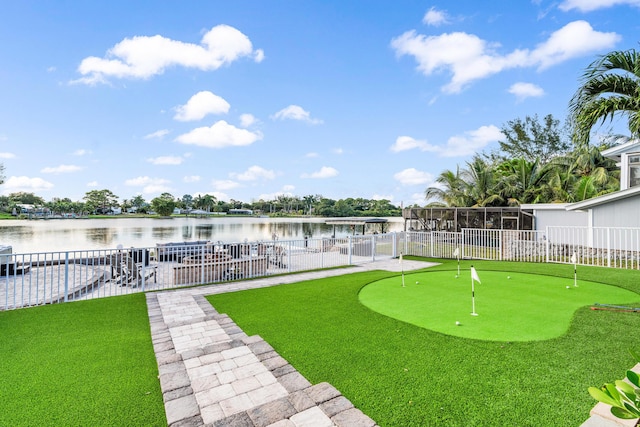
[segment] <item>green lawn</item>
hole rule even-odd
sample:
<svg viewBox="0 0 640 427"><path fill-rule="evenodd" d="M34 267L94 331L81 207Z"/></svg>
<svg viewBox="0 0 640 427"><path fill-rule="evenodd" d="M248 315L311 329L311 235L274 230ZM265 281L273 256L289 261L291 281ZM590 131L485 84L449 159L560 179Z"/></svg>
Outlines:
<svg viewBox="0 0 640 427"><path fill-rule="evenodd" d="M626 350L640 347L637 336L640 325L640 314L590 310L587 305L576 310L565 334L553 339L524 342L479 340L458 337L427 329L385 316L362 305L358 298L362 288L372 282L398 275L394 273L375 271L208 297L218 311L229 314L249 335L259 334L313 383L329 381L357 406L383 426L577 426L587 419L595 401L587 394L587 387L620 378L635 363ZM565 265L474 261L482 278L489 271L503 271L552 275L571 279L574 272ZM582 280L604 283L639 293L640 285L637 271L582 267L579 274ZM455 261L437 260L444 264L428 270L455 274ZM462 269L468 269L470 263L462 261ZM640 304L639 294L634 305Z"/></svg>
<svg viewBox="0 0 640 427"><path fill-rule="evenodd" d="M152 346L145 297L142 293L124 296L1 312L0 313L0 426L165 426L166 422L155 357Z"/></svg>
<svg viewBox="0 0 640 427"><path fill-rule="evenodd" d="M529 341L556 338L566 333L576 310L583 306L596 303L621 304L638 301L638 294L615 286L581 280L576 287L573 279L543 275L496 271L480 271L482 284L475 283L475 298L472 299L472 289L469 270L465 270L458 276L449 271L440 271L405 274L404 287L400 276L380 280L367 285L360 291L359 298L361 303L375 311L400 320L435 331L467 338L500 341ZM477 316L470 315L474 309Z"/></svg>

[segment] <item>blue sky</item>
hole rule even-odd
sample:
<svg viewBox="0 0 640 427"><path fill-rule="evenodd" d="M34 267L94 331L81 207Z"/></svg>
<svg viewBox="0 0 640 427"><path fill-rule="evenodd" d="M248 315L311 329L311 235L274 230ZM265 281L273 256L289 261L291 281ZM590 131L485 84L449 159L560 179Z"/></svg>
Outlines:
<svg viewBox="0 0 640 427"><path fill-rule="evenodd" d="M33 192L47 200L58 196L80 201L87 191L108 188L123 200L141 194L147 201L166 191L177 197L210 193L219 199L247 201L316 194L335 199L354 197L391 200L395 205L424 204L424 191L443 170L463 166L475 152L493 149L501 138L500 129L508 120L550 114L563 121L584 68L602 53L637 48L640 0L472 1L283 1L23 1L0 1L0 161L5 167L5 181L0 190L4 194L20 191Z"/></svg>

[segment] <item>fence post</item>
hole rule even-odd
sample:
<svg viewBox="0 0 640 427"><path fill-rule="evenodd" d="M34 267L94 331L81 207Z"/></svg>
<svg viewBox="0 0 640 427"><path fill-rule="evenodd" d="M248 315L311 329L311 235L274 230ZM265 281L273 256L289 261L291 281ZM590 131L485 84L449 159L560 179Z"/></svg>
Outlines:
<svg viewBox="0 0 640 427"><path fill-rule="evenodd" d="M287 267L289 274L291 271L291 240L288 241L288 245L287 258L288 256L287 263Z"/></svg>
<svg viewBox="0 0 640 427"><path fill-rule="evenodd" d="M351 235L348 235L347 237L348 249L348 265L352 265L352 246Z"/></svg>
<svg viewBox="0 0 640 427"><path fill-rule="evenodd" d="M610 234L611 228L609 227L607 227L607 266L610 267L611 267L611 232Z"/></svg>
<svg viewBox="0 0 640 427"><path fill-rule="evenodd" d="M396 232L392 232L391 234L392 240L392 258L394 258L396 257L397 249L397 237Z"/></svg>
<svg viewBox="0 0 640 427"><path fill-rule="evenodd" d="M549 226L546 226L545 231L545 237L546 235L545 242L545 262L548 263L549 263L550 242Z"/></svg>
<svg viewBox="0 0 640 427"><path fill-rule="evenodd" d="M371 245L372 261L375 261L376 245L376 235L372 235L371 238Z"/></svg>
<svg viewBox="0 0 640 427"><path fill-rule="evenodd" d="M434 231L432 231L429 233L430 245L430 257L433 258L434 258Z"/></svg>
<svg viewBox="0 0 640 427"><path fill-rule="evenodd" d="M69 269L69 253L65 251L65 273L64 286L65 292L64 301L68 303L68 289Z"/></svg>

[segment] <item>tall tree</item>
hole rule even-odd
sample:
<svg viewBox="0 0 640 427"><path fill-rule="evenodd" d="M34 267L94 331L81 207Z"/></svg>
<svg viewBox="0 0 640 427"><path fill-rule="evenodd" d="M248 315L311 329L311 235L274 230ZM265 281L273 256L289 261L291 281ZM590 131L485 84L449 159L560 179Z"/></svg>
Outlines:
<svg viewBox="0 0 640 427"><path fill-rule="evenodd" d="M107 189L101 190L92 190L86 193L83 199L85 200L87 208L91 211L94 211L98 209L104 212L109 208L113 206L117 205L118 196L117 196Z"/></svg>
<svg viewBox="0 0 640 427"><path fill-rule="evenodd" d="M551 158L563 154L569 150L570 145L558 120L550 114L544 117L541 123L536 114L532 117L526 116L524 120L519 118L509 121L502 127L501 131L505 137L505 141L499 141L500 150L489 154L490 161L496 163L515 158L522 158L529 162L534 162L538 159L542 165L546 164Z"/></svg>
<svg viewBox="0 0 640 427"><path fill-rule="evenodd" d="M151 204L152 209L160 216L170 216L173 212L176 206L176 202L173 196L169 193L164 192L158 197L152 199Z"/></svg>
<svg viewBox="0 0 640 427"><path fill-rule="evenodd" d="M602 56L590 64L584 72L581 84L571 100L569 105L574 129L574 142L578 145L585 145L589 143L591 131L598 122L611 121L617 115L626 116L630 133L632 138L640 137L640 54L634 49L624 51L614 51Z"/></svg>

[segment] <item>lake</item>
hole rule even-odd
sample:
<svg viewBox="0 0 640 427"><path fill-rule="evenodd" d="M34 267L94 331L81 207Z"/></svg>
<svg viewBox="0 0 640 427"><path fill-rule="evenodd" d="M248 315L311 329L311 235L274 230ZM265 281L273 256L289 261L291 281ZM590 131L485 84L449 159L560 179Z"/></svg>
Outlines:
<svg viewBox="0 0 640 427"><path fill-rule="evenodd" d="M0 220L0 245L11 246L14 254L19 253L65 251L92 249L113 249L120 245L124 247L150 247L159 243L204 240L231 242L271 240L274 236L280 240L329 237L334 233L334 226L325 224L329 218L279 218L233 217L181 218L132 218L21 220ZM385 227L385 232L402 231L405 225L401 217L387 218L389 222ZM355 232L346 226L336 226L335 233L336 237L344 237ZM361 227L357 227L356 234L361 234Z"/></svg>

